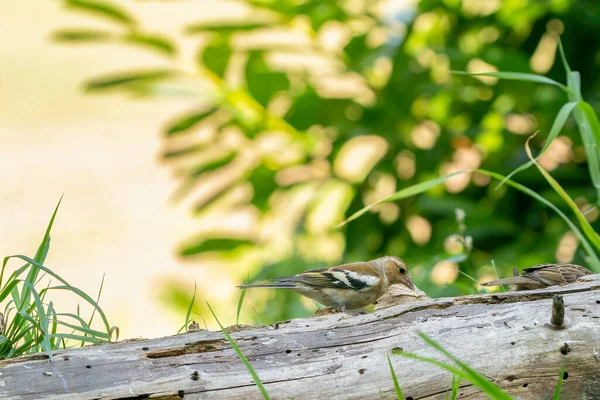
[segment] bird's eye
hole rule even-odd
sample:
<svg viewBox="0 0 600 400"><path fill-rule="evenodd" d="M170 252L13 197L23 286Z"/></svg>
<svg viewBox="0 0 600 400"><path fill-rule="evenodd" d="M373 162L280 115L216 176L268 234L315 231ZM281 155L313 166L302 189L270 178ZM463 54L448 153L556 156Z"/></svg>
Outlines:
<svg viewBox="0 0 600 400"><path fill-rule="evenodd" d="M399 272L402 274L406 273L406 269L402 267L399 267Z"/></svg>

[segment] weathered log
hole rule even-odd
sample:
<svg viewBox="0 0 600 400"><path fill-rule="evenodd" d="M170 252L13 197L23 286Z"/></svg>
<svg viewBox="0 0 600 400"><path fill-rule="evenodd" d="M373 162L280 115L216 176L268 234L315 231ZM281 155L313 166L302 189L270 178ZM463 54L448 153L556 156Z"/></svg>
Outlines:
<svg viewBox="0 0 600 400"><path fill-rule="evenodd" d="M394 398L395 394L387 360L390 356L406 399L445 399L453 377L441 368L390 353L395 348L448 362L440 353L425 344L416 334L422 331L518 399L552 399L562 365L566 367L561 399L600 399L600 275L593 275L578 283L561 288L413 301L357 316L338 314L286 321L267 327L259 327L232 333L239 346L256 370L272 399L369 399ZM0 362L0 399L242 399L259 399L261 395L247 370L221 332L202 331L151 340L127 341L113 344L57 351L53 363L41 354ZM563 295L566 321L560 327L550 324L553 294ZM463 379L459 399L479 399L488 398L478 388Z"/></svg>

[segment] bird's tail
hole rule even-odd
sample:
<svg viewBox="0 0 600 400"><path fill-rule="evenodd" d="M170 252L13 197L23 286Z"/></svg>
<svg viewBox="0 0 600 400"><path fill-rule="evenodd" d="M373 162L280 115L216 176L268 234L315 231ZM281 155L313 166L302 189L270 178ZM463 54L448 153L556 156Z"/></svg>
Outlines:
<svg viewBox="0 0 600 400"><path fill-rule="evenodd" d="M517 284L521 284L525 283L523 277L518 276L516 277L505 278L501 279L487 282L480 284L483 286L493 286L502 285ZM530 280L526 280L526 282L531 282Z"/></svg>
<svg viewBox="0 0 600 400"><path fill-rule="evenodd" d="M242 285L237 287L241 289L254 288L276 288L291 289L296 288L296 284L291 282L284 282L276 281L274 282L269 282L249 284Z"/></svg>

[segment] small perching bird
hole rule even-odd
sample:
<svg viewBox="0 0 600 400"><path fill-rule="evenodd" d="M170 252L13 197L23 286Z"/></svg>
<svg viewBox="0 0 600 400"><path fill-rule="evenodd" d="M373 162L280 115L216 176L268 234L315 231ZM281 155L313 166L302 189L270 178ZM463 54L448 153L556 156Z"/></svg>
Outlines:
<svg viewBox="0 0 600 400"><path fill-rule="evenodd" d="M545 288L551 286L562 286L573 283L583 276L592 274L592 272L581 266L573 264L543 264L532 267L523 269L522 275L482 283L482 286L494 286L507 284L510 285L512 291L529 290Z"/></svg>
<svg viewBox="0 0 600 400"><path fill-rule="evenodd" d="M408 269L403 260L397 257L385 256L366 262L360 262L340 265L335 267L311 270L300 273L296 275L276 278L272 282L243 285L238 288L278 288L291 290L310 298L326 306L343 311L359 309L373 303L384 294L391 284L400 284L414 290Z"/></svg>

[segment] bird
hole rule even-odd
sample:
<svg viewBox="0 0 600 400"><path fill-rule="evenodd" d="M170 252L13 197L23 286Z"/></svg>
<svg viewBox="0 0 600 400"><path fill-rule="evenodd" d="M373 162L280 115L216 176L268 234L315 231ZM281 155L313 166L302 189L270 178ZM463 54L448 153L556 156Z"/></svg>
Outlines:
<svg viewBox="0 0 600 400"><path fill-rule="evenodd" d="M323 305L339 311L356 310L373 303L384 294L391 284L401 284L414 291L415 287L411 280L408 269L404 261L398 257L392 256L384 256L371 261L351 263L328 268L310 270L291 276L275 278L270 282L240 285L236 287L243 289L252 288L273 288L288 289L312 299Z"/></svg>
<svg viewBox="0 0 600 400"><path fill-rule="evenodd" d="M507 284L510 285L512 291L540 289L552 286L562 286L573 283L583 276L593 274L590 270L575 264L542 264L532 267L523 269L522 274L513 277L501 279L483 283L482 286L494 286Z"/></svg>

